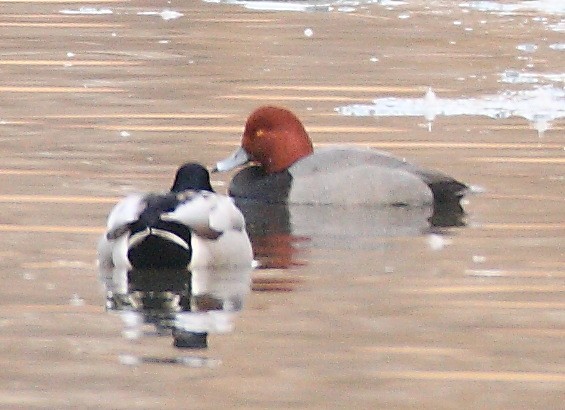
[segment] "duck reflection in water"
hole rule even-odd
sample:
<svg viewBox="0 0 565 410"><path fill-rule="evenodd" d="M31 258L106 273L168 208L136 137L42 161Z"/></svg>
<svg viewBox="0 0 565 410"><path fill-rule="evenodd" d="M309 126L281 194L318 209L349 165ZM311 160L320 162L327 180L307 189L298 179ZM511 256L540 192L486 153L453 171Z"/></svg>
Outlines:
<svg viewBox="0 0 565 410"><path fill-rule="evenodd" d="M465 214L460 206L440 209L429 206L414 207L402 206L359 206L272 204L256 201L236 198L235 203L245 216L247 230L252 241L255 257L260 263L260 268L275 268L284 269L305 264L303 255L306 248L337 249L371 249L379 243L378 238L409 236L419 236L432 233L439 234L449 234L447 228L465 226L464 219Z"/></svg>
<svg viewBox="0 0 565 410"><path fill-rule="evenodd" d="M113 208L108 218L106 234L99 240L98 251L99 272L107 290L107 309L125 312L123 317L127 327L137 329L140 322L154 324L159 334L172 334L175 346L181 348L207 348L207 337L210 332L226 332L232 329L234 316L242 307L249 290L253 256L243 217L230 198L215 194L211 187L207 170L198 164L190 163L180 167L170 192L155 194L137 194L126 197Z"/></svg>

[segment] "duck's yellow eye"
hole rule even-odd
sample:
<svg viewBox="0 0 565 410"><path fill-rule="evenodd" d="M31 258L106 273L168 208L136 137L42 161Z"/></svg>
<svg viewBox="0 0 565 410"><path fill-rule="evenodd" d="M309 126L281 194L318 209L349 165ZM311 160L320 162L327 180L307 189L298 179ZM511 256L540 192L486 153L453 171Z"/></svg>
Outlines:
<svg viewBox="0 0 565 410"><path fill-rule="evenodd" d="M262 137L264 134L265 133L263 129L258 129L255 134L256 137Z"/></svg>

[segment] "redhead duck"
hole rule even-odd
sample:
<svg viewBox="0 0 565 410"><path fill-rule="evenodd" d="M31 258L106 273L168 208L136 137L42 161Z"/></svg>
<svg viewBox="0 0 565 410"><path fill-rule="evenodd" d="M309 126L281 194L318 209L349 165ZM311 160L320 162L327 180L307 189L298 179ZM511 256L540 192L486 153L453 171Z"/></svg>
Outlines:
<svg viewBox="0 0 565 410"><path fill-rule="evenodd" d="M440 172L427 170L382 152L371 149L343 146L314 149L306 130L297 116L287 109L271 106L264 106L255 110L249 117L246 123L240 146L232 155L216 164L214 171L226 171L253 161L258 165L246 167L234 176L229 187L229 194L234 197L273 203L306 204L341 204L422 206L429 205L441 206L445 204L460 206L459 201L467 190L467 186Z"/></svg>

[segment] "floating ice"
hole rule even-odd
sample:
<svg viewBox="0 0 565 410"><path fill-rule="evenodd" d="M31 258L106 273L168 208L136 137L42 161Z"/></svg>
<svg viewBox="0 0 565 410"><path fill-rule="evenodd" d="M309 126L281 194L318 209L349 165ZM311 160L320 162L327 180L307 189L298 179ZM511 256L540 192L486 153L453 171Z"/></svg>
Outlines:
<svg viewBox="0 0 565 410"><path fill-rule="evenodd" d="M469 269L465 271L465 274L469 276L484 277L500 277L504 275L504 272L501 270L490 269L477 270L473 269Z"/></svg>
<svg viewBox="0 0 565 410"><path fill-rule="evenodd" d="M554 31L561 32L565 32L565 21L563 20L555 24L548 25L549 28Z"/></svg>
<svg viewBox="0 0 565 410"><path fill-rule="evenodd" d="M84 299L83 299L76 293L74 293L69 301L70 305L75 306L83 306L85 303Z"/></svg>
<svg viewBox="0 0 565 410"><path fill-rule="evenodd" d="M549 45L550 48L554 50L561 51L565 51L565 43L557 43Z"/></svg>
<svg viewBox="0 0 565 410"><path fill-rule="evenodd" d="M208 3L219 3L239 5L247 9L260 11L311 12L317 11L326 12L336 11L341 12L351 12L356 10L360 5L367 4L376 4L389 7L402 5L407 3L405 1L393 0L363 0L359 1L351 0L319 1L272 1L250 0L202 0Z"/></svg>
<svg viewBox="0 0 565 410"><path fill-rule="evenodd" d="M138 366L144 364L156 364L179 365L194 368L216 368L222 364L221 360L207 357L193 356L165 357L155 357L139 356L127 354L123 354L118 357L120 364L128 366Z"/></svg>
<svg viewBox="0 0 565 410"><path fill-rule="evenodd" d="M536 44L521 44L515 47L517 49L524 52L531 53L537 51L538 47Z"/></svg>
<svg viewBox="0 0 565 410"><path fill-rule="evenodd" d="M81 7L77 10L67 9L60 10L59 12L60 14L75 15L104 15L113 14L113 10L106 8L101 8L99 9L91 7Z"/></svg>
<svg viewBox="0 0 565 410"><path fill-rule="evenodd" d="M139 15L155 16L159 16L164 20L170 20L177 19L183 16L184 16L184 14L171 10L165 9L160 12L155 11L139 12L136 14Z"/></svg>
<svg viewBox="0 0 565 410"><path fill-rule="evenodd" d="M248 1L239 1L227 2L241 5L247 9L262 11L293 11L297 12L316 11L332 11L333 7L329 3L319 4L314 4L295 2L260 1L255 1L252 0Z"/></svg>
<svg viewBox="0 0 565 410"><path fill-rule="evenodd" d="M184 14L174 11L169 10L165 10L161 12L160 15L163 20L168 20L177 19L183 16L184 16Z"/></svg>
<svg viewBox="0 0 565 410"><path fill-rule="evenodd" d="M432 132L431 129L432 123L438 113L437 98L436 94L433 91L431 87L429 87L424 97L424 116L428 123L428 131Z"/></svg>
<svg viewBox="0 0 565 410"><path fill-rule="evenodd" d="M183 356L175 358L175 363L176 363L190 367L197 368L213 368L217 367L221 365L221 361L217 359L209 358L205 357L189 356Z"/></svg>
<svg viewBox="0 0 565 410"><path fill-rule="evenodd" d="M529 73L523 73L516 70L506 70L501 74L500 78L500 82L517 84L518 83L538 83L541 81L547 80L555 82L561 82L565 83L565 74L551 74Z"/></svg>
<svg viewBox="0 0 565 410"><path fill-rule="evenodd" d="M537 83L539 80L528 73L522 73L518 71L514 70L507 70L502 73L500 77L500 81L506 83Z"/></svg>
<svg viewBox="0 0 565 410"><path fill-rule="evenodd" d="M511 117L521 117L527 119L538 132L540 136L549 128L552 121L565 117L565 89L551 86L543 86L532 90L512 91L505 91L495 95L488 95L478 98L443 99L436 96L430 88L423 98L378 98L373 100L373 104L356 104L337 107L334 111L345 116L375 116L379 117L402 116L421 116L427 119L438 116L480 115L496 119L505 119Z"/></svg>
<svg viewBox="0 0 565 410"><path fill-rule="evenodd" d="M143 360L139 357L134 355L125 354L121 354L123 355L119 355L119 362L124 365L131 366L136 366L141 364Z"/></svg>
<svg viewBox="0 0 565 410"><path fill-rule="evenodd" d="M488 12L496 12L504 14L515 14L516 12L527 11L538 11L548 13L553 13L557 14L561 13L565 13L565 2L562 0L530 0L528 1L523 1L512 3L504 3L492 1L473 1L460 3L460 7L473 9Z"/></svg>

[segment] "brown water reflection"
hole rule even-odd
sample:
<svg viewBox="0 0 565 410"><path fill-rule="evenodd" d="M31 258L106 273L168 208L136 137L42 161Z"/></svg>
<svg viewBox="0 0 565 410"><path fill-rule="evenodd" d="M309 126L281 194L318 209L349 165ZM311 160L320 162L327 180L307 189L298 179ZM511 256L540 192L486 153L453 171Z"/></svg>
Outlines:
<svg viewBox="0 0 565 410"><path fill-rule="evenodd" d="M562 33L550 28L562 22L562 15L526 10L507 15L462 9L456 2L416 2L394 7L371 5L349 13L266 13L223 4L196 3L165 5L185 16L171 20L138 12L161 12L165 7L149 2L100 1L96 7L112 9L113 15L61 15L61 9L78 9L84 3L49 1L0 2L0 149L4 157L0 170L0 268L1 408L273 408L561 408L565 382L564 259L563 119L554 121L542 140L523 118L437 117L430 133L424 117L365 118L336 116L334 107L389 96L421 97L429 85L444 98L495 94L506 89L529 89L534 85L500 83L500 73L508 69L526 72L561 73L564 53L548 46L562 42ZM288 269L265 269L254 272L255 289L294 290L282 292L252 292L232 334L215 337L205 354L184 358L163 338L142 338L134 343L121 337L122 320L104 311L104 297L94 264L96 241L114 200L133 190L156 190L167 184L177 165L192 159L209 165L233 151L249 111L266 102L288 106L302 118L315 143L350 142L387 150L487 190L465 203L467 227L386 235L366 231L349 239L318 229L292 232ZM515 48L527 42L539 45L533 54ZM223 192L228 177L216 176L215 187ZM185 363L192 359L205 362L199 369ZM122 365L123 358L133 358L135 366ZM297 229L307 227L296 219Z"/></svg>

